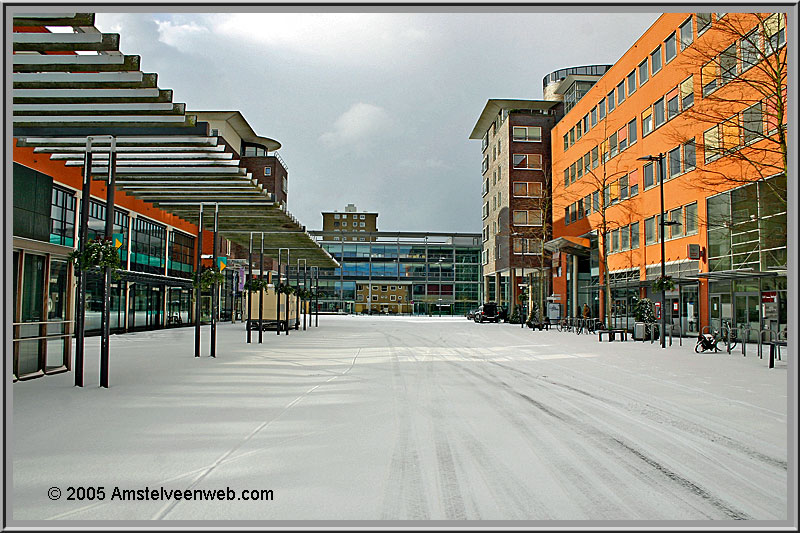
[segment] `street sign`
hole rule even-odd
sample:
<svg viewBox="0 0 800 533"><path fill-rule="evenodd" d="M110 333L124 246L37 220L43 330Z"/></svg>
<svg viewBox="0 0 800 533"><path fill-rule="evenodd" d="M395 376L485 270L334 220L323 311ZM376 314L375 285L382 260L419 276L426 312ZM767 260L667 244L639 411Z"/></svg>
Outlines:
<svg viewBox="0 0 800 533"><path fill-rule="evenodd" d="M227 266L227 257L222 257L218 256L216 260L216 264L217 268L219 271L223 271Z"/></svg>
<svg viewBox="0 0 800 533"><path fill-rule="evenodd" d="M124 243L124 235L121 233L113 233L112 236L112 242L113 242L116 249L118 249L122 247Z"/></svg>

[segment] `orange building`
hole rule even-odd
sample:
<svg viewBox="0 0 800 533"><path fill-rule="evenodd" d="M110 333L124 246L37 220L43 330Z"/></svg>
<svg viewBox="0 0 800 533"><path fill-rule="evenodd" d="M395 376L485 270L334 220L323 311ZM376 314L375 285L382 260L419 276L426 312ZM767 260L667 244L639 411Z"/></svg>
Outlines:
<svg viewBox="0 0 800 533"><path fill-rule="evenodd" d="M632 305L640 298L648 297L664 308L675 333L696 334L706 324L718 328L726 322L751 329L786 328L786 58L784 14L664 13L565 115L552 130L553 191L553 239L546 245L553 253L553 315L576 316L587 303L595 316L608 317L619 327L631 327L636 317ZM661 192L664 198L664 267L674 286L662 304L652 284L661 277L662 259L660 238ZM603 295L608 284L610 310Z"/></svg>

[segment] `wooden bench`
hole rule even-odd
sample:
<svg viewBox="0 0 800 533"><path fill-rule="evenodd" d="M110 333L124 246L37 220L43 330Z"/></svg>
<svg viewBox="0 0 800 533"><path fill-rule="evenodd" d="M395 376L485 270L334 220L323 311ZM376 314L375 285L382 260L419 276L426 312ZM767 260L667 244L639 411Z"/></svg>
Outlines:
<svg viewBox="0 0 800 533"><path fill-rule="evenodd" d="M605 333L609 337L609 342L614 341L617 333L619 333L621 340L627 341L627 329L605 329L603 330L599 330L598 333L599 337L598 340L602 343L602 338Z"/></svg>

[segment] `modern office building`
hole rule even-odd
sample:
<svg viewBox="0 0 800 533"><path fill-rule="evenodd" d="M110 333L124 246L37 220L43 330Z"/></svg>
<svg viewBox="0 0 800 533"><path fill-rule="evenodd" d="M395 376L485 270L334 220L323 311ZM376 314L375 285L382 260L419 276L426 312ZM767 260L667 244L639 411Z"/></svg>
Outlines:
<svg viewBox="0 0 800 533"><path fill-rule="evenodd" d="M710 13L664 13L605 74L572 105L552 130L553 190L553 238L546 245L553 253L553 300L561 306L561 315L574 316L587 303L596 316L607 316L604 289L610 286L612 321L629 325L633 322L632 302L644 296L659 302L661 293L652 287L661 274L662 260L675 285L662 304L669 322L686 334L695 334L706 324L718 329L724 322L751 328L785 329L787 288L786 207L786 75L785 18L784 14ZM661 254L660 230L663 226L665 254Z"/></svg>
<svg viewBox="0 0 800 533"><path fill-rule="evenodd" d="M340 263L340 268L321 270L319 284L321 294L319 302L323 312L404 314L444 316L449 315L462 315L479 304L481 292L480 263L481 243L479 234L419 232L349 232L323 230L310 232L321 246Z"/></svg>
<svg viewBox="0 0 800 533"><path fill-rule="evenodd" d="M542 245L552 236L550 185L553 176L550 132L563 115L566 106L571 108L602 75L610 65L591 65L558 70L543 79L544 100L508 100L492 99L488 101L472 131L470 139L481 139L482 161L482 238L483 246L481 259L484 285L484 298L508 306L511 313L518 302L521 288L528 287L529 300L538 300L534 295L544 297L550 294L549 253Z"/></svg>
<svg viewBox="0 0 800 533"><path fill-rule="evenodd" d="M323 231L330 232L335 232L352 233L352 236L340 235L334 235L333 240L352 241L368 241L370 237L366 234L378 232L377 221L378 213L364 211L358 213L355 204L348 204L343 212L336 211L330 212L323 212Z"/></svg>

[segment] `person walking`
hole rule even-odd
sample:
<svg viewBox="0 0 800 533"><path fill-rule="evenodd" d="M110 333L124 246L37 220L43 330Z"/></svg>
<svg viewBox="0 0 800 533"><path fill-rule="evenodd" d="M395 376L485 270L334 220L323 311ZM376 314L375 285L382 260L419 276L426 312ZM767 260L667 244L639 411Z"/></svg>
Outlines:
<svg viewBox="0 0 800 533"><path fill-rule="evenodd" d="M584 319L588 319L591 318L591 311L588 305L588 304L585 303L583 307L583 317Z"/></svg>

